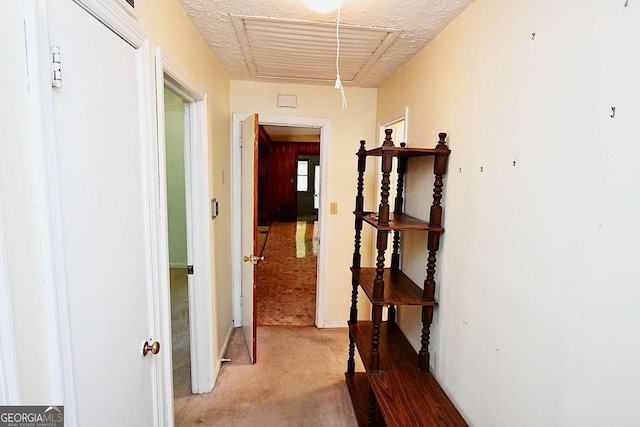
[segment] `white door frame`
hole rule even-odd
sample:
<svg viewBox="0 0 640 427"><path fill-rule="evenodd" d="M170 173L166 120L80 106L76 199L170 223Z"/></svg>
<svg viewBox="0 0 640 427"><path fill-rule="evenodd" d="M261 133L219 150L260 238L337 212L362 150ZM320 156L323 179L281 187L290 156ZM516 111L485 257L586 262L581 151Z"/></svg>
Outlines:
<svg viewBox="0 0 640 427"><path fill-rule="evenodd" d="M34 205L38 207L39 236L41 243L41 260L42 288L48 339L40 345L48 350L51 376L49 385L52 395L52 403L64 404L66 426L77 427L76 403L67 298L67 286L64 268L64 253L61 229L61 215L54 122L53 101L50 74L50 53L47 4L46 0L27 0L23 3L25 18L25 33L29 71L29 101L30 111L29 144L34 165L31 172L34 179ZM148 171L146 185L149 194L147 226L152 254L157 257L156 221L152 214L159 187L154 186L154 150L156 150L153 113L151 54L149 39L132 16L125 11L118 3L101 0L72 0L137 50L139 65L141 138L147 143L144 158ZM162 378L166 377L165 364L156 363L156 371L162 375L154 375L154 426L173 426L172 406L165 401L166 391ZM151 281L152 292L158 293L157 270L153 267ZM157 300L152 303L154 320L160 318L159 307ZM159 324L155 322L155 334L160 336L158 329Z"/></svg>
<svg viewBox="0 0 640 427"><path fill-rule="evenodd" d="M403 108L395 111L383 117L377 122L379 135L378 139L378 143L381 145L385 138L385 128L389 125L399 121L404 120L404 133L403 138L400 139L397 135L394 138L394 143L396 139L397 140L408 142L409 109L410 107L406 106Z"/></svg>
<svg viewBox="0 0 640 427"><path fill-rule="evenodd" d="M315 323L318 328L326 327L324 309L325 305L326 255L326 245L322 244L325 240L328 209L328 192L325 188L328 178L328 162L331 120L327 118L269 115L258 113L260 125L308 127L320 128L320 207L318 212L319 224L319 251L317 261L316 316ZM240 150L241 128L241 121L254 113L233 113L232 120L231 172L232 180L232 212L241 212L241 154ZM232 224L233 296L234 325L238 327L243 325L241 305L241 262L242 258L240 229L241 231L240 215L233 215Z"/></svg>
<svg viewBox="0 0 640 427"><path fill-rule="evenodd" d="M8 273L5 254L4 232L2 214L2 201L0 198L0 354L2 354L2 358L0 358L0 405L20 405L20 397L16 354L13 325L12 308L8 278Z"/></svg>
<svg viewBox="0 0 640 427"><path fill-rule="evenodd" d="M185 151L187 232L188 250L188 263L194 266L193 285L188 288L192 393L206 393L212 390L214 378L212 293L211 288L211 219L208 181L209 159L207 121L207 95L188 74L183 71L157 47L155 52L158 137L157 151L158 155L159 219L158 267L160 272L158 301L162 308L163 317L159 319L166 348L171 349L171 325L168 242L166 158L164 106L164 86L169 87L185 100L185 132L184 147ZM172 363L169 357L162 360L165 365L163 372L168 376L163 380L168 386L165 390L165 403L171 402L173 413Z"/></svg>

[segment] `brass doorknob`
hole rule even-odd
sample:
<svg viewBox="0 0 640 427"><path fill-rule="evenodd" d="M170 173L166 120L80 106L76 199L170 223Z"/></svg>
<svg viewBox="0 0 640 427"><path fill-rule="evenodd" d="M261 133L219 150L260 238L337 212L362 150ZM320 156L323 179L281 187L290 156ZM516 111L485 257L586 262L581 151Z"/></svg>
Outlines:
<svg viewBox="0 0 640 427"><path fill-rule="evenodd" d="M252 255L250 256L244 256L244 262L250 262L255 265L256 263L257 265L259 261L263 261L265 257Z"/></svg>
<svg viewBox="0 0 640 427"><path fill-rule="evenodd" d="M156 341L152 344L150 345L147 340L144 342L142 352L143 356L145 356L150 352L155 355L159 353L160 349L160 343Z"/></svg>

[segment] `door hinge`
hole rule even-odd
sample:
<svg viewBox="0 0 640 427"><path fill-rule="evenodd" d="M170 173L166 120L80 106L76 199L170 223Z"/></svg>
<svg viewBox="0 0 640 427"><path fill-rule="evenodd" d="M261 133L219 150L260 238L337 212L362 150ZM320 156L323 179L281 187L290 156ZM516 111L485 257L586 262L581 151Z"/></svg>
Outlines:
<svg viewBox="0 0 640 427"><path fill-rule="evenodd" d="M191 275L194 274L194 266L192 265L188 265L187 268L187 274Z"/></svg>
<svg viewBox="0 0 640 427"><path fill-rule="evenodd" d="M57 46L51 46L52 73L52 87L57 88L61 88L62 84L61 64L60 53L60 48Z"/></svg>

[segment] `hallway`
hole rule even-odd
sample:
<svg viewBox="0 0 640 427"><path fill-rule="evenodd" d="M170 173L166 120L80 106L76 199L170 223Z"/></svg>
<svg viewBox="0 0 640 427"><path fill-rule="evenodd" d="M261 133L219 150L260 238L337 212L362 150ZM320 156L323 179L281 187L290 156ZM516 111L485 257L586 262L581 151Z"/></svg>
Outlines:
<svg viewBox="0 0 640 427"><path fill-rule="evenodd" d="M317 221L298 221L296 222L275 222L271 225L262 254L266 260L261 262L256 270L257 290L257 325L281 325L314 326L316 316L317 253L318 231Z"/></svg>
<svg viewBox="0 0 640 427"><path fill-rule="evenodd" d="M348 334L346 329L318 329L314 327L278 326L258 327L258 362L254 365L250 364L245 340L241 328L235 329L225 356L232 361L224 363L212 393L177 397L175 401L175 418L177 427L205 426L238 427L271 426L351 427L357 424L344 378L348 347Z"/></svg>

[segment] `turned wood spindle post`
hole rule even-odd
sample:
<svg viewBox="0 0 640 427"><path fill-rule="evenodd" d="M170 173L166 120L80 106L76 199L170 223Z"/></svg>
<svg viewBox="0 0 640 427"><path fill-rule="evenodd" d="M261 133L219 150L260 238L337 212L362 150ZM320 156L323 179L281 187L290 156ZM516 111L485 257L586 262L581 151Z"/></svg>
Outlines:
<svg viewBox="0 0 640 427"><path fill-rule="evenodd" d="M442 208L441 203L443 187L443 178L446 173L448 153L448 152L436 153L434 161L434 173L435 177L433 195L433 202L430 211L429 227L433 228L428 231L427 242L428 255L427 264L427 275L424 283L423 294L424 301L435 301L435 293L436 254L438 250L442 224ZM418 355L418 367L421 372L429 372L429 353L428 349L430 340L430 327L433 317L433 307L425 306L422 309L422 320L423 324L421 338L421 348ZM440 133L438 143L435 148L448 150L445 140L447 133Z"/></svg>
<svg viewBox="0 0 640 427"><path fill-rule="evenodd" d="M406 172L407 161L407 157L397 157L397 181L396 194L394 206L394 215L402 215L404 212L404 200L403 196L404 190L404 180ZM391 261L391 268L397 271L400 267L400 256L401 234L401 230L394 230L393 237L393 249ZM407 145L404 142L399 144L403 148Z"/></svg>

